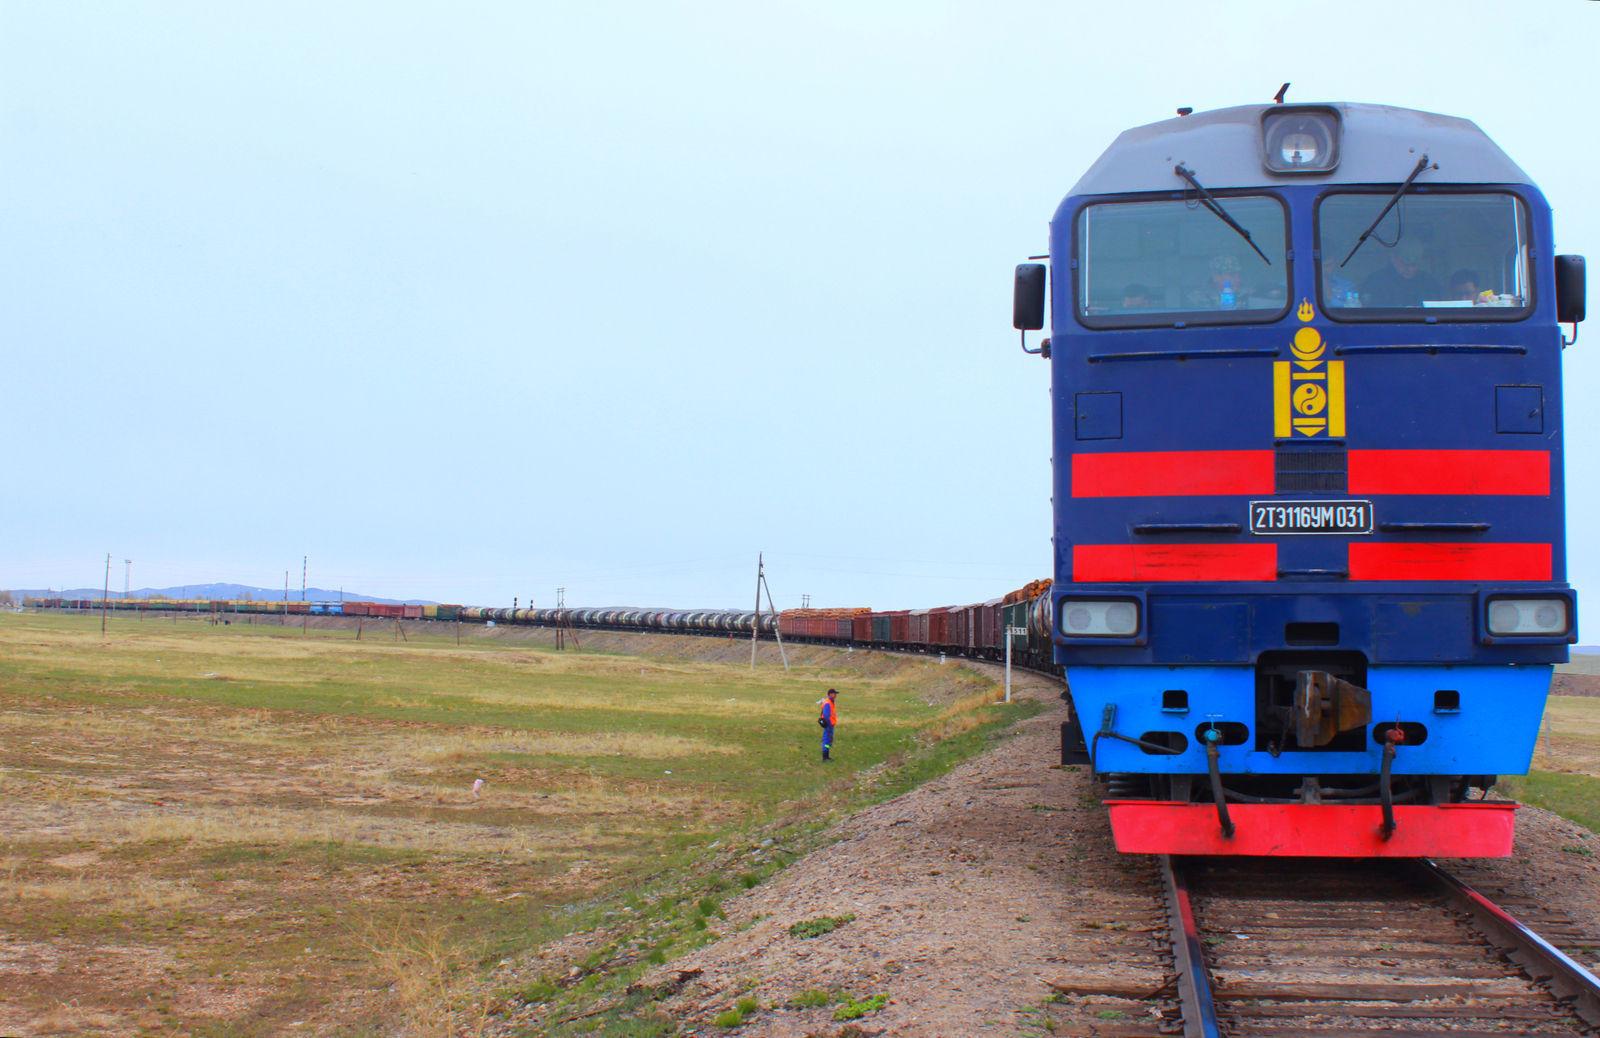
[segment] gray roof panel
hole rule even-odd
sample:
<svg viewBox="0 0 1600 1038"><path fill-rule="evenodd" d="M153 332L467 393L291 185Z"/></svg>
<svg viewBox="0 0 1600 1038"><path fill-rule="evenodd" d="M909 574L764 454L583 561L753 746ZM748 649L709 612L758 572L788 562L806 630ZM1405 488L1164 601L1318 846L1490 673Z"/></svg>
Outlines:
<svg viewBox="0 0 1600 1038"><path fill-rule="evenodd" d="M1330 173L1277 175L1266 172L1262 162L1260 124L1262 113L1279 107L1271 104L1240 106L1177 117L1124 131L1071 189L1070 196L1175 190L1186 186L1172 171L1176 163L1185 163L1207 189L1314 184L1395 184L1404 179L1421 155L1427 154L1441 169L1423 173L1417 183L1484 183L1532 185L1531 179L1471 120L1401 108L1366 104L1326 103L1315 106L1336 109L1342 118L1339 167Z"/></svg>

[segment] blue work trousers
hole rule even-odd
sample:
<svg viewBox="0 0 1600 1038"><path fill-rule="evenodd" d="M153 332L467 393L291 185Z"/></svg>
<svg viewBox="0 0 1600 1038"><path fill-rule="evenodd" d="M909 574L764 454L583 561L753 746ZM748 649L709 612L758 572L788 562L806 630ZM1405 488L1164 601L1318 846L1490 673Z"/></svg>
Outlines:
<svg viewBox="0 0 1600 1038"><path fill-rule="evenodd" d="M821 744L822 755L826 759L828 756L832 745L834 734L834 725L824 725L822 729Z"/></svg>

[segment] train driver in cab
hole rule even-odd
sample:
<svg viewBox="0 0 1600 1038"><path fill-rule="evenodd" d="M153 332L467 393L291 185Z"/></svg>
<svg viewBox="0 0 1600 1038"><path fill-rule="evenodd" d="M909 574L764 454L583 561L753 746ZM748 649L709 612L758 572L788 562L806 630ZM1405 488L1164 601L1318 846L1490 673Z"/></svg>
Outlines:
<svg viewBox="0 0 1600 1038"><path fill-rule="evenodd" d="M1407 237L1401 239L1389 252L1387 262L1368 277L1361 286L1360 297L1363 306L1397 308L1422 306L1425 300L1440 300L1445 298L1440 283L1425 267L1426 256L1423 243L1414 238Z"/></svg>
<svg viewBox="0 0 1600 1038"><path fill-rule="evenodd" d="M1212 257L1207 266L1209 278L1204 286L1186 295L1186 303L1191 309L1207 311L1241 309L1275 309L1284 305L1285 291L1280 278L1273 274L1262 280L1247 276L1238 257L1230 252ZM1252 255L1255 264L1261 267L1261 262Z"/></svg>
<svg viewBox="0 0 1600 1038"><path fill-rule="evenodd" d="M1152 309L1155 305L1151 288L1141 283L1135 282L1127 285L1124 289L1121 310L1134 312Z"/></svg>

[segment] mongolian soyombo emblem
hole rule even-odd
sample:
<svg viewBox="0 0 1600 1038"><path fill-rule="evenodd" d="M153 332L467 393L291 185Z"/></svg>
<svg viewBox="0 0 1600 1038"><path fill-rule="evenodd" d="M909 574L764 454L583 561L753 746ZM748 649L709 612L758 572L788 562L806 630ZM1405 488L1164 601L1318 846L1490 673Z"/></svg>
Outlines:
<svg viewBox="0 0 1600 1038"><path fill-rule="evenodd" d="M1345 433L1345 404L1344 361L1325 361L1327 346L1317 329L1310 324L1316 314L1307 298L1298 307L1296 315L1304 325L1296 331L1291 344L1292 361L1274 361L1274 436L1280 439L1299 437L1343 437Z"/></svg>

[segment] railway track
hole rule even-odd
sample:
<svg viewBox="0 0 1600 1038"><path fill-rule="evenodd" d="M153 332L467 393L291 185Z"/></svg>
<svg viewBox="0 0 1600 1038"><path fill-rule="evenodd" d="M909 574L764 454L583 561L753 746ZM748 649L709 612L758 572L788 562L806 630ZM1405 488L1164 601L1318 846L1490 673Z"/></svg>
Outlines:
<svg viewBox="0 0 1600 1038"><path fill-rule="evenodd" d="M1303 862L1167 858L1162 860L1184 1038L1240 1036L1375 1038L1439 1034L1476 1038L1514 1034L1549 1036L1600 1034L1600 981L1562 948L1594 959L1600 937L1578 932L1569 921L1530 902L1516 906L1545 936L1518 921L1508 910L1430 862L1318 861Z"/></svg>

